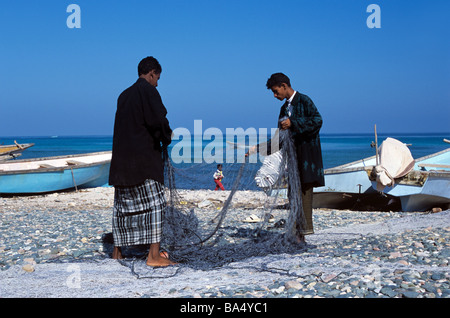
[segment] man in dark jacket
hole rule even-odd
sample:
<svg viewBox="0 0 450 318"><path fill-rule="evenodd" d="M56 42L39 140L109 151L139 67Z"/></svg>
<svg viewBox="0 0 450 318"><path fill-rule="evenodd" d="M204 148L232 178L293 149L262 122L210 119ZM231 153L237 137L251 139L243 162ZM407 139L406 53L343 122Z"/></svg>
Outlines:
<svg viewBox="0 0 450 318"><path fill-rule="evenodd" d="M266 84L267 89L272 90L274 97L280 100L286 100L280 110L279 119L286 118L279 123L279 128L283 130L289 129L294 140L296 151L302 191L301 195L302 199L303 212L306 220L306 228L301 229L297 229L298 242L303 243L305 240L305 235L314 234L312 212L313 188L325 185L324 178L323 164L319 132L322 125L322 118L315 105L309 97L296 91L291 87L290 80L284 73L276 73L271 75ZM270 154L270 150L278 147L270 147L266 145L267 154ZM259 149L259 146L253 148L250 153L255 152ZM267 143L270 144L277 141L272 140Z"/></svg>
<svg viewBox="0 0 450 318"><path fill-rule="evenodd" d="M146 57L138 65L138 79L133 85L122 92L118 99L117 108L115 118L111 166L110 170L109 183L115 187L113 222L114 249L113 254L114 259L122 258L121 246L151 244L147 260L147 266L165 266L173 264L169 259L161 256L159 251L162 232L162 225L164 209L166 204L164 193L164 164L161 151L170 144L172 131L166 117L167 111L156 88L162 70L158 61L152 57Z"/></svg>

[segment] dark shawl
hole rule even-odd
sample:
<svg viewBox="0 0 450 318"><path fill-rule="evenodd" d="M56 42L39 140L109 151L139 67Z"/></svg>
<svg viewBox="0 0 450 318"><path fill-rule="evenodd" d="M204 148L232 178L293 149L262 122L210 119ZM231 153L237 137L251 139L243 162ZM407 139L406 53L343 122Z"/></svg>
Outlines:
<svg viewBox="0 0 450 318"><path fill-rule="evenodd" d="M292 106L292 113L290 117L291 125L290 129L293 137L297 152L297 158L302 184L309 184L315 187L325 186L324 177L323 164L320 137L319 132L322 125L322 118L313 101L306 95L296 92L291 104ZM279 118L286 116L286 104L281 107Z"/></svg>
<svg viewBox="0 0 450 318"><path fill-rule="evenodd" d="M166 117L167 111L156 88L149 84L145 79L139 78L136 83L122 92L118 99L117 108L115 117L112 156L109 179L109 184L116 186L131 186L141 184L148 178L164 184L164 165L162 155L162 147L170 144L172 131Z"/></svg>
<svg viewBox="0 0 450 318"><path fill-rule="evenodd" d="M325 186L322 155L319 133L322 123L322 118L316 107L310 98L306 95L296 92L291 104L292 106L292 112L290 117L291 125L290 129L293 137L297 155L298 166L302 185L308 184L314 187ZM259 148L270 154L272 149L278 149L277 137L268 141L266 146ZM280 110L279 119L288 116L287 109L287 100ZM277 125L281 130L280 124Z"/></svg>

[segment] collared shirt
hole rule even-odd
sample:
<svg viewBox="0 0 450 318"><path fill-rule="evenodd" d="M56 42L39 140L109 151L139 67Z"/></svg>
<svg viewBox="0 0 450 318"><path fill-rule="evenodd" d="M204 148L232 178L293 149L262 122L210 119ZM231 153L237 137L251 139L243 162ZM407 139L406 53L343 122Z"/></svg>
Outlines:
<svg viewBox="0 0 450 318"><path fill-rule="evenodd" d="M291 103L296 93L296 92L295 90L291 97L287 100L288 103L287 108L287 112L290 117L292 113L292 107Z"/></svg>

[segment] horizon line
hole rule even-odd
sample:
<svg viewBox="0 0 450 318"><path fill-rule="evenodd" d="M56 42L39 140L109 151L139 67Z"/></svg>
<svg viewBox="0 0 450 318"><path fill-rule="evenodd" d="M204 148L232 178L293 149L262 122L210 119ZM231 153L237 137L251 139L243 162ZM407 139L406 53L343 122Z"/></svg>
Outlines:
<svg viewBox="0 0 450 318"><path fill-rule="evenodd" d="M54 138L81 137L113 137L113 134L75 134L53 135L44 134L42 135L0 135L0 139L3 138ZM377 136L394 135L450 135L450 131L448 132L385 132L377 132ZM336 136L341 135L345 136L358 135L374 135L374 133L362 132L342 132L344 133L338 132L327 132L325 133L319 133L320 136ZM194 134L190 135L193 136L204 136L202 135ZM237 136L242 136L240 135L233 134ZM246 134L243 135L246 136Z"/></svg>

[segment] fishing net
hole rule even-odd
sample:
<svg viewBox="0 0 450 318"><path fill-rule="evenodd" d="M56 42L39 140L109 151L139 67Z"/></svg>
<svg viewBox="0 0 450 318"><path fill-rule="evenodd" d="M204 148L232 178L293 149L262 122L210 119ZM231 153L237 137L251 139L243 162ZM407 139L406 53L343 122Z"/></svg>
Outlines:
<svg viewBox="0 0 450 318"><path fill-rule="evenodd" d="M163 235L161 245L169 254L171 259L177 263L199 269L207 269L257 256L263 256L271 254L299 252L305 246L297 242L297 229L305 227L305 220L302 208L301 193L301 187L295 148L292 137L288 129L279 132L281 162L278 167L278 178L267 193L264 205L259 211L260 222L244 226L235 222L229 222L227 218L229 214L234 212L235 206L233 206L236 193L243 189L251 189L250 183L256 191L261 192L261 189L254 188L257 165L248 162L248 158L242 162L228 166L228 178L234 179L228 195L219 208L210 205L202 208L191 206L180 195L176 182L179 176L185 178L189 177L189 168L178 168L173 165L166 150L164 151L167 194L168 200L164 218ZM289 201L286 212L286 218L278 220L275 224L270 222L273 210L280 208L278 191L283 191L287 186ZM209 165L208 170L211 175L213 166ZM246 207L241 205L240 210L246 211ZM250 176L253 181L244 180ZM199 218L199 211L204 216Z"/></svg>

